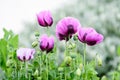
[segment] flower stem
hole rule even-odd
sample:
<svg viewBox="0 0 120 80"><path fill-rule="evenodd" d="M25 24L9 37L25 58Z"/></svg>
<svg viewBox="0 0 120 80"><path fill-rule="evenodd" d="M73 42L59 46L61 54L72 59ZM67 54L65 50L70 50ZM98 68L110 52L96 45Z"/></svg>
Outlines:
<svg viewBox="0 0 120 80"><path fill-rule="evenodd" d="M47 80L48 80L48 54L46 54L46 68L47 76Z"/></svg>
<svg viewBox="0 0 120 80"><path fill-rule="evenodd" d="M83 59L84 63L83 61L84 65L85 79L86 79L86 69L85 71L86 65L86 44L84 44L84 61Z"/></svg>

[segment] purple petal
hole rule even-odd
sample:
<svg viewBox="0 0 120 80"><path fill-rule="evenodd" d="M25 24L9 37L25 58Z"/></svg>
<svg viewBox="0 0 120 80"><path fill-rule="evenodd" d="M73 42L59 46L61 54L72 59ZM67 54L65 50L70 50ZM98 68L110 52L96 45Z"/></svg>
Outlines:
<svg viewBox="0 0 120 80"><path fill-rule="evenodd" d="M53 22L52 16L50 12L51 11L46 11L44 15L44 19L47 25L50 26L54 23Z"/></svg>
<svg viewBox="0 0 120 80"><path fill-rule="evenodd" d="M49 37L49 42L48 40L49 46L47 50L47 52L50 52L54 47L54 38L53 37Z"/></svg>
<svg viewBox="0 0 120 80"><path fill-rule="evenodd" d="M102 35L95 32L91 33L90 34L86 36L86 40L87 44L92 46L99 43L103 41L103 36Z"/></svg>
<svg viewBox="0 0 120 80"><path fill-rule="evenodd" d="M39 12L41 13L37 14L37 18L39 25L44 26L45 26L44 19L43 21L44 12Z"/></svg>
<svg viewBox="0 0 120 80"><path fill-rule="evenodd" d="M40 48L42 51L46 50L46 49L48 45L48 39L47 35L42 35L40 39L39 38L40 44Z"/></svg>

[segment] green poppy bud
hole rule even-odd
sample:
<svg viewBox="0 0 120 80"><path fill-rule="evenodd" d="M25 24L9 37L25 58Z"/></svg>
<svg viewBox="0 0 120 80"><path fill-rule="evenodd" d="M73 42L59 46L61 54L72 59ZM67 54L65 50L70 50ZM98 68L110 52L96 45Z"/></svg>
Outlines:
<svg viewBox="0 0 120 80"><path fill-rule="evenodd" d="M32 46L33 48L37 46L38 45L38 41L34 41L32 44Z"/></svg>
<svg viewBox="0 0 120 80"><path fill-rule="evenodd" d="M74 42L75 41L78 40L77 34L76 33L73 37Z"/></svg>
<svg viewBox="0 0 120 80"><path fill-rule="evenodd" d="M72 43L68 45L68 49L72 49L76 47L76 44L74 43Z"/></svg>
<svg viewBox="0 0 120 80"><path fill-rule="evenodd" d="M61 67L59 67L58 70L59 72L63 72L65 70Z"/></svg>
<svg viewBox="0 0 120 80"><path fill-rule="evenodd" d="M80 70L84 69L83 68L83 64L81 62L79 66Z"/></svg>
<svg viewBox="0 0 120 80"><path fill-rule="evenodd" d="M38 75L39 73L37 69L36 69L34 73L33 74L34 77L38 77Z"/></svg>
<svg viewBox="0 0 120 80"><path fill-rule="evenodd" d="M65 58L65 62L67 65L71 65L70 64L72 60L72 58L70 56L66 56Z"/></svg>
<svg viewBox="0 0 120 80"><path fill-rule="evenodd" d="M106 76L104 76L100 79L103 80L108 80Z"/></svg>
<svg viewBox="0 0 120 80"><path fill-rule="evenodd" d="M37 80L42 80L42 77L37 77Z"/></svg>
<svg viewBox="0 0 120 80"><path fill-rule="evenodd" d="M38 31L37 31L33 34L35 34L35 37L39 37L39 35L40 35Z"/></svg>
<svg viewBox="0 0 120 80"><path fill-rule="evenodd" d="M76 71L76 75L79 76L81 75L81 70L78 68Z"/></svg>
<svg viewBox="0 0 120 80"><path fill-rule="evenodd" d="M120 63L118 66L118 71L120 71Z"/></svg>
<svg viewBox="0 0 120 80"><path fill-rule="evenodd" d="M75 54L77 53L71 52L70 51L70 55L72 58L76 58L77 55Z"/></svg>
<svg viewBox="0 0 120 80"><path fill-rule="evenodd" d="M6 65L8 68L12 66L13 62L12 60L7 60Z"/></svg>
<svg viewBox="0 0 120 80"><path fill-rule="evenodd" d="M98 66L102 66L102 59L99 57L97 57Z"/></svg>

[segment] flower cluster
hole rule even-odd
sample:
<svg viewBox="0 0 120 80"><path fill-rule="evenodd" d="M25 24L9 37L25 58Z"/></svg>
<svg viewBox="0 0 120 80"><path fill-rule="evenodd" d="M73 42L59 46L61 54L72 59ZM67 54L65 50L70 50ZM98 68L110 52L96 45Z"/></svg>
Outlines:
<svg viewBox="0 0 120 80"><path fill-rule="evenodd" d="M66 17L62 19L57 23L56 28L56 35L59 40L64 40L68 41L75 33L77 33L79 41L82 41L80 42L85 43L91 46L92 46L99 43L103 41L103 35L96 32L95 29L88 27L90 28L82 28L82 27L78 19L71 17ZM52 50L54 47L54 38L52 37L48 37L47 34L42 35L39 39L39 46L42 51L46 51L47 53L51 51L52 51ZM50 11L43 11L38 14L37 15L37 19L40 26L45 27L51 27L53 23L53 19L51 14ZM35 51L34 52L30 52L30 49L22 48L23 49L19 49L17 52L18 59L22 61L30 60L31 59L33 55L30 53L34 53Z"/></svg>

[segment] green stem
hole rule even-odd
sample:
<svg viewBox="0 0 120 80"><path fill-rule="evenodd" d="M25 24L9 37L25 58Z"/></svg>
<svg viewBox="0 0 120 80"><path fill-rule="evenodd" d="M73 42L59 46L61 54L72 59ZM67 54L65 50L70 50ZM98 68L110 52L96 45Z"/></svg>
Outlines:
<svg viewBox="0 0 120 80"><path fill-rule="evenodd" d="M65 67L65 75L64 73L65 80L66 80L66 65Z"/></svg>
<svg viewBox="0 0 120 80"><path fill-rule="evenodd" d="M84 66L85 76L85 80L86 78L86 69L85 71L86 65L86 44L84 44L84 58L83 62L84 60L83 64L84 62Z"/></svg>
<svg viewBox="0 0 120 80"><path fill-rule="evenodd" d="M42 60L41 62L42 55L42 53L39 58L39 62L40 66L39 70L39 74L41 77L41 72L42 72L41 70L42 66L41 68L42 62L41 64Z"/></svg>
<svg viewBox="0 0 120 80"><path fill-rule="evenodd" d="M27 63L28 62L24 61L24 65L25 75L25 80L26 80L27 76Z"/></svg>
<svg viewBox="0 0 120 80"><path fill-rule="evenodd" d="M48 54L46 54L46 68L47 76L47 80L48 80Z"/></svg>

